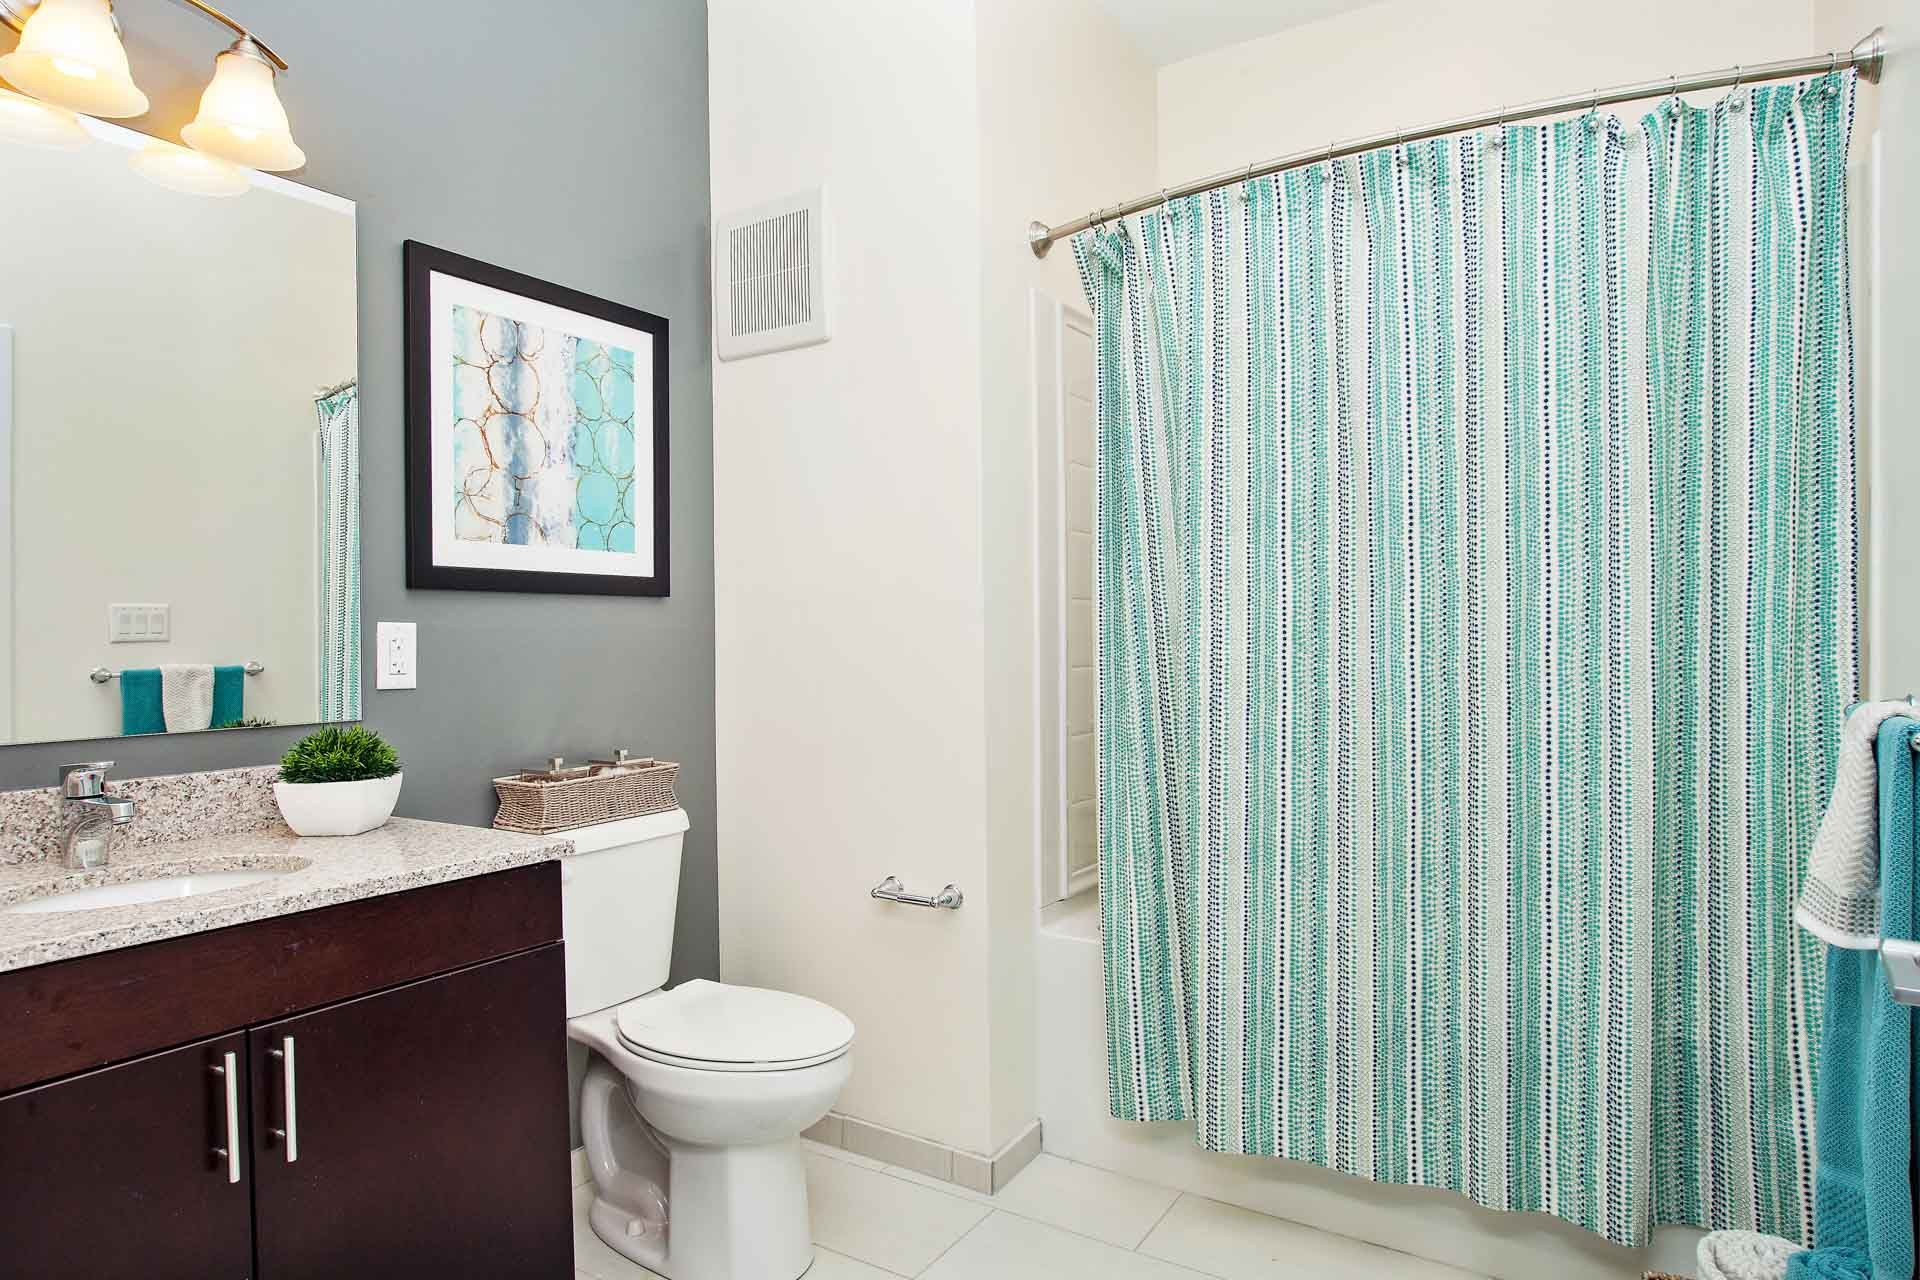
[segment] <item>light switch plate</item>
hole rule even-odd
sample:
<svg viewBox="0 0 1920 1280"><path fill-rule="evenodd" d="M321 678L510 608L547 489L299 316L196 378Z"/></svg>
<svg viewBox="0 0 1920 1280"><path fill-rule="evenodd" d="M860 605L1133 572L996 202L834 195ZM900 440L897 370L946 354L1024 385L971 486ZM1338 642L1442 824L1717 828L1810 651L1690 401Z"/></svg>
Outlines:
<svg viewBox="0 0 1920 1280"><path fill-rule="evenodd" d="M163 642L170 638L170 606L163 604L115 603L109 605L109 643L140 643Z"/></svg>
<svg viewBox="0 0 1920 1280"><path fill-rule="evenodd" d="M376 630L376 689L413 689L417 687L416 623L379 621Z"/></svg>

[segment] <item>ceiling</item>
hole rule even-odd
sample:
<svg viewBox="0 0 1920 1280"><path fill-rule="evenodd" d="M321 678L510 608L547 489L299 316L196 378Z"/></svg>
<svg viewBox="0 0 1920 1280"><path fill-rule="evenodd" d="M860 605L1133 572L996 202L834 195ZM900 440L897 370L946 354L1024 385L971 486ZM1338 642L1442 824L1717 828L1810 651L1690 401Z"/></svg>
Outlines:
<svg viewBox="0 0 1920 1280"><path fill-rule="evenodd" d="M1374 0L1095 0L1134 40L1151 62L1160 67L1205 52L1250 40L1366 5Z"/></svg>

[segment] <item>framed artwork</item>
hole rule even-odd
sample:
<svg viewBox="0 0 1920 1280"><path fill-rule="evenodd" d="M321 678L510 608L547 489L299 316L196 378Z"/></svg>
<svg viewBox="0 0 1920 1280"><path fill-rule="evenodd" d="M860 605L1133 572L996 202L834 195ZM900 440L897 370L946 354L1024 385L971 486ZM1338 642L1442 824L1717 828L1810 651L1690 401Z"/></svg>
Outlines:
<svg viewBox="0 0 1920 1280"><path fill-rule="evenodd" d="M656 315L409 240L405 245L406 308L408 587L664 596L669 594L667 320Z"/></svg>

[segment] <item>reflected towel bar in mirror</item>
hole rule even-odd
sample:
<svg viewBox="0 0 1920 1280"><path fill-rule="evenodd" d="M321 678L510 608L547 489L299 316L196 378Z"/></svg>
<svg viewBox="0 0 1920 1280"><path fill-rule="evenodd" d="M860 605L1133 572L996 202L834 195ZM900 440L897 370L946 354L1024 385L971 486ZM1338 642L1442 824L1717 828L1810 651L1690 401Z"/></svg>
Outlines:
<svg viewBox="0 0 1920 1280"><path fill-rule="evenodd" d="M102 667L96 667L89 674L89 679L96 684L105 684L119 677L123 673ZM266 669L262 663L251 660L244 664L244 673L250 677L260 675Z"/></svg>

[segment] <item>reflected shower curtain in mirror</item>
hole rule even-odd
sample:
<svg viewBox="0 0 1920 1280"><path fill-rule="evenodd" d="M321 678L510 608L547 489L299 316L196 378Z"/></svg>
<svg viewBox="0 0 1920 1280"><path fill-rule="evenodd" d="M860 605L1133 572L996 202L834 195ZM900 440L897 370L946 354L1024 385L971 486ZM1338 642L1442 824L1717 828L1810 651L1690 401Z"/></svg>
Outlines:
<svg viewBox="0 0 1920 1280"><path fill-rule="evenodd" d="M1856 677L1854 450L1844 168L1855 85L1843 75L1738 91L1708 109L1667 103L1636 125L1601 116L1407 145L1217 190L1081 234L1073 244L1096 318L1098 431L1098 781L1101 890L1112 1112L1129 1120L1186 1120L1207 1149L1301 1159L1380 1181L1449 1188L1498 1209L1547 1211L1626 1245L1666 1222L1809 1236L1813 1053L1821 1004L1821 956L1790 915Z"/></svg>
<svg viewBox="0 0 1920 1280"><path fill-rule="evenodd" d="M360 719L359 489L357 412L358 382L349 382L323 393L316 401L319 423L320 486L320 675L319 720L323 722Z"/></svg>

